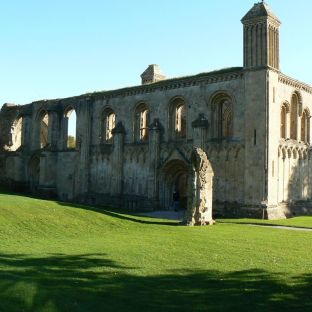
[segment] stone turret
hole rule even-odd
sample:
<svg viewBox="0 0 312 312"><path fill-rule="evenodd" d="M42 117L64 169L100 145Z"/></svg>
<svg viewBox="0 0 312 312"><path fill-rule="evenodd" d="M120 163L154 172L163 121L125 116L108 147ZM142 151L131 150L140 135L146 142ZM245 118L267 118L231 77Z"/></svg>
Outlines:
<svg viewBox="0 0 312 312"><path fill-rule="evenodd" d="M166 79L166 76L162 73L160 68L159 65L155 64L151 64L153 65L149 65L147 69L141 74L142 84L148 84L160 81Z"/></svg>
<svg viewBox="0 0 312 312"><path fill-rule="evenodd" d="M279 27L281 23L272 11L272 9L263 0L262 2L256 3L254 5L241 20L244 26L244 68L269 67L279 70Z"/></svg>

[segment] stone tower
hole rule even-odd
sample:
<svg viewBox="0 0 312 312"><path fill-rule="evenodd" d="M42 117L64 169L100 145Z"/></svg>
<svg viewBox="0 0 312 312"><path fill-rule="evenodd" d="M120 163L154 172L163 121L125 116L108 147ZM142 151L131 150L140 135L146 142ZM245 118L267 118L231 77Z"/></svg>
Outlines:
<svg viewBox="0 0 312 312"><path fill-rule="evenodd" d="M271 9L264 1L257 3L256 2L251 9L241 20L244 26L244 68L268 67L279 70L279 31L280 21L274 14Z"/></svg>

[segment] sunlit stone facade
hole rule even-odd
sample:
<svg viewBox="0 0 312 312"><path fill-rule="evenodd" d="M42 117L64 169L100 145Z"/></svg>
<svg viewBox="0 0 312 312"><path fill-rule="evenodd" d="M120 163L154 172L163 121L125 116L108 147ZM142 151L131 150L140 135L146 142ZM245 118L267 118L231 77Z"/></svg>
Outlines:
<svg viewBox="0 0 312 312"><path fill-rule="evenodd" d="M15 189L51 197L64 201L74 201L132 209L172 209L173 194L179 192L179 208L186 207L187 198L187 183L190 172L190 156L193 147L199 147L206 152L213 171L212 193L214 214L229 216L252 216L268 218L280 218L294 214L311 214L312 176L310 146L310 116L312 101L312 87L280 73L279 60L279 21L267 4L259 2L242 19L244 30L244 66L231 68L180 78L166 79L157 65L150 65L142 75L142 85L118 90L92 93L70 98L41 101L22 106L5 104L0 113L0 181ZM77 114L75 142L68 139L68 122L73 111Z"/></svg>

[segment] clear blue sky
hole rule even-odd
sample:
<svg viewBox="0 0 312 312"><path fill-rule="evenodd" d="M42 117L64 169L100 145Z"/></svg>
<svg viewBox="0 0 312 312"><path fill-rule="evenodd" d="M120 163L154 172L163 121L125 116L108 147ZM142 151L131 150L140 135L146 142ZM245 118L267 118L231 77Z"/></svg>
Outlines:
<svg viewBox="0 0 312 312"><path fill-rule="evenodd" d="M168 78L194 74L230 66L242 66L243 55L242 42L242 26L240 20L256 1L252 0L229 0L223 1L201 0L62 0L2 0L0 6L0 32L1 36L0 69L0 106L5 102L24 104L35 100L56 98L72 96L94 91L105 90L140 84L140 75L150 63L158 63ZM272 0L268 2L282 22L281 33L281 68L284 73L302 81L312 84L312 42L311 38L312 20L312 0Z"/></svg>

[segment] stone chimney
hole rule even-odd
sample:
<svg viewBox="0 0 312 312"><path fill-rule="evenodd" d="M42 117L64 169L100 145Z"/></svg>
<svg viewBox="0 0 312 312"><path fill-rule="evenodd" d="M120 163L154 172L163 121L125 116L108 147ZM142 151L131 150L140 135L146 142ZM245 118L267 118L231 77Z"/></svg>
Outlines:
<svg viewBox="0 0 312 312"><path fill-rule="evenodd" d="M142 84L148 84L160 81L166 79L166 77L161 71L160 67L156 64L151 64L153 65L149 65L147 69L141 74Z"/></svg>

